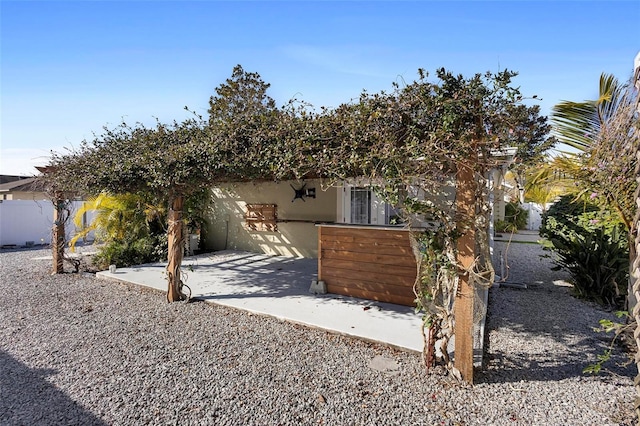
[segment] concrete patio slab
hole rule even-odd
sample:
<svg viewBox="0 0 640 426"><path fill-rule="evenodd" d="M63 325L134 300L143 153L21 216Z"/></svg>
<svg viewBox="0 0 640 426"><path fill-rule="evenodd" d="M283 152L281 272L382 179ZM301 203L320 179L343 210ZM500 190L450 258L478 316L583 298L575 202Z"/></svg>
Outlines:
<svg viewBox="0 0 640 426"><path fill-rule="evenodd" d="M308 293L312 280L317 279L317 259L291 258L236 251L222 251L216 253L185 258L182 269L194 298L259 314L267 315L281 319L411 351L421 352L423 347L421 315L415 313L413 308L331 294L317 295ZM165 291L167 287L165 271L166 263L158 263L127 268L118 268L115 273L104 271L96 274L98 278L121 281Z"/></svg>

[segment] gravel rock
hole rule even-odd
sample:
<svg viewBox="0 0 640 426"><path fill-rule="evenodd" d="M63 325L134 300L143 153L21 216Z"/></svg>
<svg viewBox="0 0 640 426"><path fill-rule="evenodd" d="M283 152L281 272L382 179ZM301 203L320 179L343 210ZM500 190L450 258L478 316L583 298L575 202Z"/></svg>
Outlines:
<svg viewBox="0 0 640 426"><path fill-rule="evenodd" d="M491 288L487 330L487 367L476 375L476 386L453 385L439 368L427 376L419 355L202 302L166 304L164 294L126 284L98 280L85 274L50 275L50 261L32 259L50 254L45 250L0 251L0 276L3 296L0 300L0 421L1 425L140 425L312 425L600 425L633 424L633 368L613 367L613 373L593 377L582 374L582 369L599 355L608 343L592 330L601 318L612 318L612 314L572 297L567 286L564 274L550 271L548 259L539 259L540 247L529 244L510 245L510 277L529 283L529 289ZM375 367L380 359L393 371Z"/></svg>

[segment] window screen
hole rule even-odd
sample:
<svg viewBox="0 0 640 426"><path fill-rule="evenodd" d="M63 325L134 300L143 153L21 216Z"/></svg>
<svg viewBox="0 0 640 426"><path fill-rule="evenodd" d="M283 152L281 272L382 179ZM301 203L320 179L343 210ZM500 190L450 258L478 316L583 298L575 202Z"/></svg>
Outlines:
<svg viewBox="0 0 640 426"><path fill-rule="evenodd" d="M371 224L371 192L368 188L355 187L351 187L351 213L350 222L357 224Z"/></svg>

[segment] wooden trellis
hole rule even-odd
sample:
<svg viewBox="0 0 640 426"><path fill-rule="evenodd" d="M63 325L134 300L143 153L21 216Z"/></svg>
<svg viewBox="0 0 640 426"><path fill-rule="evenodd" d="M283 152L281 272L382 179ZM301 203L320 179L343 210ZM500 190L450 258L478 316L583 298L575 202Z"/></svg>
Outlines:
<svg viewBox="0 0 640 426"><path fill-rule="evenodd" d="M247 204L246 207L247 210L245 214L245 224L248 229L254 231L277 232L277 204Z"/></svg>

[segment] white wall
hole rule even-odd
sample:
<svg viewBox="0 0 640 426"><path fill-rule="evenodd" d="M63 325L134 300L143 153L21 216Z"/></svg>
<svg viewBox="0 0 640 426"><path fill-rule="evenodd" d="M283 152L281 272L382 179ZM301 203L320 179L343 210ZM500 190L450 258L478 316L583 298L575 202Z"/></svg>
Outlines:
<svg viewBox="0 0 640 426"><path fill-rule="evenodd" d="M0 203L0 245L14 245L23 246L28 242L32 242L35 244L50 244L53 224L53 206L51 202L47 200L5 200ZM69 239L75 234L75 227L73 223L73 216L76 210L82 205L83 201L72 202L72 216L66 227L67 239ZM92 219L92 215L88 214L87 222Z"/></svg>
<svg viewBox="0 0 640 426"><path fill-rule="evenodd" d="M213 188L213 207L206 234L206 248L217 250L229 249L250 251L282 256L314 258L318 256L318 231L314 222L335 222L338 196L335 187L322 189L322 182L318 180L306 180L307 188L316 188L316 199L309 198L304 201L298 199L293 202L294 192L290 185L300 188L301 182L285 182L240 183L224 185ZM251 230L246 225L245 217L247 203L276 204L278 221L276 232Z"/></svg>
<svg viewBox="0 0 640 426"><path fill-rule="evenodd" d="M523 208L529 212L527 225L526 230L534 230L536 231L540 229L542 220L543 209L542 205L530 202L528 202L523 204Z"/></svg>

